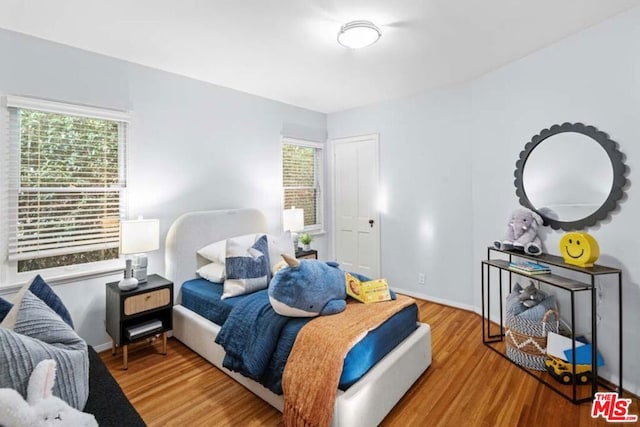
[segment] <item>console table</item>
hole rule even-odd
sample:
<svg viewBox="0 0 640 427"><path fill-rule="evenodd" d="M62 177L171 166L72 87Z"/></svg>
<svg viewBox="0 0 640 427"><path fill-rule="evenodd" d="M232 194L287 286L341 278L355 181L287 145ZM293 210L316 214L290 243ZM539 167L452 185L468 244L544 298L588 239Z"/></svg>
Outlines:
<svg viewBox="0 0 640 427"><path fill-rule="evenodd" d="M568 292L571 300L570 318L571 338L574 343L573 350L575 355L575 297L577 293L589 292L591 317L590 331L592 348L591 361L591 388L586 394L584 387L577 384L575 359L572 365L573 378L571 384L565 385L556 382L547 372L533 370L517 365L524 371L549 387L554 391L574 403L591 402L600 385L610 390L614 389L598 377L597 354L597 290L595 282L596 277L610 275L614 277L605 286L618 286L618 333L619 381L616 392L621 396L623 383L622 322L622 270L597 264L589 268L584 268L566 264L562 257L546 254L532 256L516 251L509 251L488 247L486 260L482 260L482 325L483 343L511 362L506 353L504 338L505 337L503 307L504 302L503 287L507 284L510 293L512 289L513 277L518 276ZM515 258L533 261L553 268L552 274L528 275L514 271L509 268L510 264ZM499 303L499 325L491 321L491 304L492 270L497 271ZM579 272L582 280L576 280L566 277L567 271Z"/></svg>

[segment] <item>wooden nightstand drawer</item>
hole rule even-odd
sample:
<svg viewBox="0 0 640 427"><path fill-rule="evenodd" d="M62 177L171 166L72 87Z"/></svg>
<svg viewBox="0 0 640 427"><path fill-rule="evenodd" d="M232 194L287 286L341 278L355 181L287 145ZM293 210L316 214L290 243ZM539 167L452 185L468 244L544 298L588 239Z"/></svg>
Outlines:
<svg viewBox="0 0 640 427"><path fill-rule="evenodd" d="M124 300L124 314L128 316L161 307L168 305L171 299L171 290L167 288L128 297Z"/></svg>

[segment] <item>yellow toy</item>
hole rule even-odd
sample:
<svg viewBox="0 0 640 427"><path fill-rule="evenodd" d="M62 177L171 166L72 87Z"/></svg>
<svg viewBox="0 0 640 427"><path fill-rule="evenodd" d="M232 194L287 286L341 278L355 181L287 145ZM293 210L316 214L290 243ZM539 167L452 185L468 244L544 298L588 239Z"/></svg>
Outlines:
<svg viewBox="0 0 640 427"><path fill-rule="evenodd" d="M594 237L586 233L576 232L571 232L564 235L560 241L560 251L564 259L565 263L582 267L592 267L599 256L599 247L597 242Z"/></svg>
<svg viewBox="0 0 640 427"><path fill-rule="evenodd" d="M592 376L591 365L587 364L575 364L576 381L573 381L573 368L572 364L555 357L548 355L545 361L545 366L552 377L564 384L568 384L572 382L575 382L579 384L585 384L590 382Z"/></svg>

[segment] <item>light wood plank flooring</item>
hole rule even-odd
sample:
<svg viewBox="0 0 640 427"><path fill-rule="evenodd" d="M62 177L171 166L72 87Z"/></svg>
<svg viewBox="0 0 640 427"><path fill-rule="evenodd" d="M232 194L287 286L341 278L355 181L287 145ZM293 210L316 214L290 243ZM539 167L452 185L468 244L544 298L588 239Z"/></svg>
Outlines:
<svg viewBox="0 0 640 427"><path fill-rule="evenodd" d="M593 420L590 415L591 404L573 405L482 344L480 317L476 314L428 302L419 301L422 321L432 325L433 364L413 386L383 422L383 426L574 426L608 425L603 419ZM162 343L138 345L130 351L128 371L121 370L121 354L112 357L110 350L100 354L102 358L148 426L282 426L280 413L235 382L176 340L170 338L167 357L157 353ZM631 414L640 414L637 397L632 399Z"/></svg>

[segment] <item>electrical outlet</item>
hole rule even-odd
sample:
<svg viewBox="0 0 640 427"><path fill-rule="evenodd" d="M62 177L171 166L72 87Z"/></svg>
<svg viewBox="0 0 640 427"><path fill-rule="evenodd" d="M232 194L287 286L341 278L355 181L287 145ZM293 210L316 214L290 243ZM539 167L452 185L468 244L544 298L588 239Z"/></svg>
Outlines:
<svg viewBox="0 0 640 427"><path fill-rule="evenodd" d="M418 282L420 285L424 285L425 283L425 274L423 273L419 273L418 276Z"/></svg>

